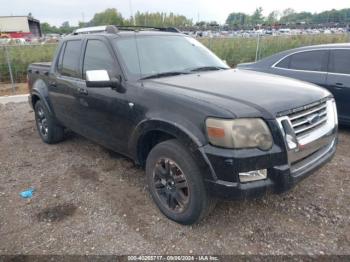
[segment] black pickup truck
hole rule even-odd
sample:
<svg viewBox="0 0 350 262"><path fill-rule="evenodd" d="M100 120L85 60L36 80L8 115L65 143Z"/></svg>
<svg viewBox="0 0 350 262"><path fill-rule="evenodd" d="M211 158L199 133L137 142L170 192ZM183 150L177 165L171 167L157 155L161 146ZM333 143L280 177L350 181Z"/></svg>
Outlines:
<svg viewBox="0 0 350 262"><path fill-rule="evenodd" d="M43 141L50 144L63 140L65 129L69 129L106 147L129 157L138 165L145 167L148 186L152 197L159 208L168 218L183 224L192 224L199 220L213 208L218 198L231 199L258 198L267 192L280 193L287 190L331 159L336 150L338 125L335 101L328 91L317 86L288 78L250 71L232 69L196 40L183 34L160 28L138 29L124 29L111 26L101 28L85 29L63 39L60 43L52 63L32 63L28 69L28 79L30 91L29 101L35 112L37 128Z"/></svg>

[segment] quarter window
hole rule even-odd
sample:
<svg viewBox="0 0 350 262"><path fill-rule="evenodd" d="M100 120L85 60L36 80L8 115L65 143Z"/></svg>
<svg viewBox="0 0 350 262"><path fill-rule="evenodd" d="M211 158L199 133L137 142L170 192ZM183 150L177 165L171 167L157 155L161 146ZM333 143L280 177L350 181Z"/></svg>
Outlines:
<svg viewBox="0 0 350 262"><path fill-rule="evenodd" d="M276 67L283 68L289 68L290 60L290 56L289 56L285 58L276 65Z"/></svg>
<svg viewBox="0 0 350 262"><path fill-rule="evenodd" d="M79 77L79 60L81 48L81 41L79 40L74 40L70 41L67 41L66 44L62 61L62 65L61 67L59 66L62 75L73 77Z"/></svg>
<svg viewBox="0 0 350 262"><path fill-rule="evenodd" d="M330 72L348 74L350 74L350 49L348 50L331 50L330 68Z"/></svg>
<svg viewBox="0 0 350 262"><path fill-rule="evenodd" d="M86 71L91 70L107 70L110 76L114 75L116 69L113 58L107 47L102 41L98 40L88 40L84 59L83 70L83 76L85 80L85 77Z"/></svg>

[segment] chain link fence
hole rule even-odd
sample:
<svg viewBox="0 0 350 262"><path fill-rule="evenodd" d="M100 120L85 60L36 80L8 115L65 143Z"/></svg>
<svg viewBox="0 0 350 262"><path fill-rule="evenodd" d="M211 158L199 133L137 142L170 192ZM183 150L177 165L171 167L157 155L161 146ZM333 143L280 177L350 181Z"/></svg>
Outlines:
<svg viewBox="0 0 350 262"><path fill-rule="evenodd" d="M0 94L15 94L19 92L19 88L21 84L26 82L27 68L30 63L44 61L51 61L56 48L57 44L28 44L24 45L0 45Z"/></svg>
<svg viewBox="0 0 350 262"><path fill-rule="evenodd" d="M226 61L231 67L233 67L240 63L251 62L255 61L279 52L290 49L310 45L334 43L350 43L350 33L345 33L343 34L328 34L306 35L293 35L271 36L263 36L257 35L253 37L216 38L201 38L200 41L215 53L222 59Z"/></svg>
<svg viewBox="0 0 350 262"><path fill-rule="evenodd" d="M197 39L233 67L240 63L256 61L257 60L281 51L303 46L318 44L350 42L350 33L344 34L327 34L309 35L263 36L257 35L253 37L235 37L199 38ZM0 95L5 94L15 94L19 92L19 87L22 83L26 82L27 68L29 64L34 62L51 61L56 48L57 44L28 44L26 45L0 45Z"/></svg>

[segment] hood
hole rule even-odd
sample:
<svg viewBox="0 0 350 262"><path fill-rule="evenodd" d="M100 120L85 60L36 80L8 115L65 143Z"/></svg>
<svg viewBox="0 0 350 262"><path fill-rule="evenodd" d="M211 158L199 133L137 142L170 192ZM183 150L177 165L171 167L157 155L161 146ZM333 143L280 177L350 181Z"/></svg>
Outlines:
<svg viewBox="0 0 350 262"><path fill-rule="evenodd" d="M274 118L276 114L287 110L303 106L317 101L331 94L328 91L315 85L285 77L277 76L269 74L245 70L233 69L228 70L216 71L162 78L150 80L155 83L178 89L183 94L196 98L205 99L210 103L216 102L218 106L223 107L230 111L238 117L240 108L237 108L237 102L246 106L252 107L267 116ZM232 104L236 105L233 108ZM229 103L233 101L236 103Z"/></svg>

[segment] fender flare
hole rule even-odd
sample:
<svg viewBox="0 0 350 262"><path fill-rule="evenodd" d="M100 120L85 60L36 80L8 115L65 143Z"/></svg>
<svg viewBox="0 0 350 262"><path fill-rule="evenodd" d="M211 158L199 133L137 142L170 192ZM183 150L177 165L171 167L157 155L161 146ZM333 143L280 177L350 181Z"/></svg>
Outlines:
<svg viewBox="0 0 350 262"><path fill-rule="evenodd" d="M36 96L44 103L47 108L49 112L52 116L55 116L50 101L49 102L48 89L47 84L41 79L37 79L39 80L36 80L31 91L31 104L34 109L34 101L33 97Z"/></svg>
<svg viewBox="0 0 350 262"><path fill-rule="evenodd" d="M201 167L205 167L203 168L204 174L203 173L205 179L216 180L216 175L208 159L201 149L207 142L204 134L196 127L192 124L190 129L176 123L172 122L162 119L146 119L138 124L135 129L133 133L131 134L128 147L132 157L138 165L140 164L138 152L140 147L142 143L142 139L150 132L155 131L160 131L168 134L174 137L183 143L191 152L195 159Z"/></svg>

